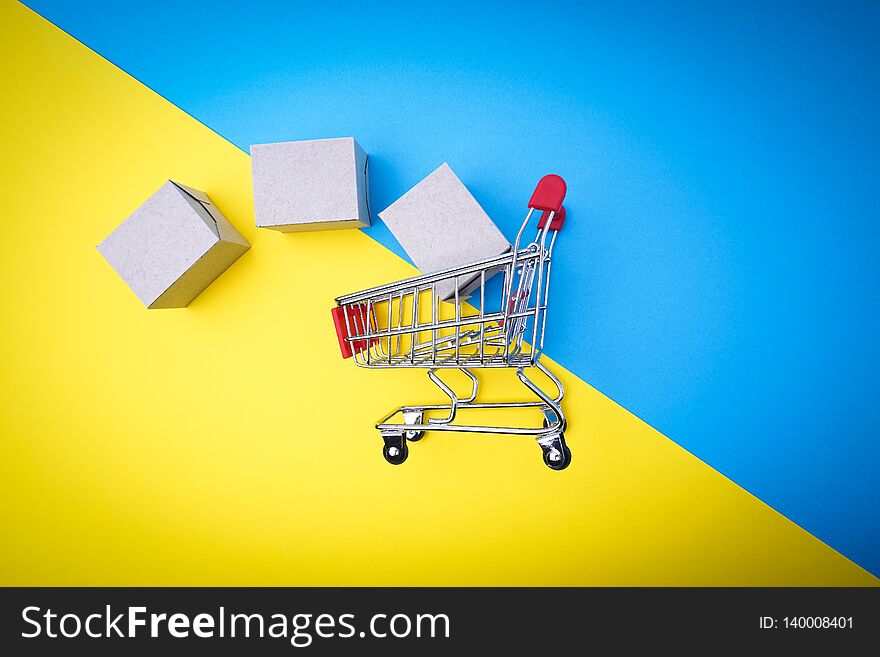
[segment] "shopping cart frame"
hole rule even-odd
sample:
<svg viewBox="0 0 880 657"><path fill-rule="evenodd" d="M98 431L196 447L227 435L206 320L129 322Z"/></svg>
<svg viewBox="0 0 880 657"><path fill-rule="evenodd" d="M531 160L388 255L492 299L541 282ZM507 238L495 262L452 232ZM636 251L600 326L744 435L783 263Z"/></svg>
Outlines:
<svg viewBox="0 0 880 657"><path fill-rule="evenodd" d="M528 212L519 229L512 250L500 256L430 274L418 276L338 297L333 317L343 357L352 358L358 366L369 368L426 368L430 380L449 398L449 403L398 406L375 423L383 439L383 456L391 464L402 464L408 456L407 442L419 441L427 432L451 431L534 436L542 451L545 464L553 470L562 470L571 463L571 452L565 441L566 420L561 405L564 395L564 385L540 360L543 349L553 247L565 219L564 198L567 186L561 177L551 174L541 179L530 200ZM529 401L476 402L480 382L470 369L514 368L521 383L538 399ZM454 423L460 411L465 410L539 408L544 419L541 427ZM438 282L451 279L454 283L454 318L442 319L436 289ZM440 370L458 369L472 382L469 396L461 397L439 375ZM499 311L487 312L486 281L499 272L504 277ZM521 248L523 235L537 209L541 214L535 240ZM546 376L556 390L548 392L525 373L528 368L535 368ZM463 313L466 296L459 288L479 294L479 305L474 313ZM420 301L429 295L431 319L422 323Z"/></svg>

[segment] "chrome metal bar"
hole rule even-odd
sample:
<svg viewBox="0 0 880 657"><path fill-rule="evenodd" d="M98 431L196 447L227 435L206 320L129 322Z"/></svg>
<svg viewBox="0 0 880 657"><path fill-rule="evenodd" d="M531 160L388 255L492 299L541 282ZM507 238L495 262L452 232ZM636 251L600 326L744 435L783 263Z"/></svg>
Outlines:
<svg viewBox="0 0 880 657"><path fill-rule="evenodd" d="M486 274L485 270L481 271L480 292L480 302L479 319L480 333L479 350L480 360L484 359L485 347L484 341L485 339L485 322L483 321L485 314L485 296Z"/></svg>
<svg viewBox="0 0 880 657"><path fill-rule="evenodd" d="M461 372L471 379L472 383L472 392L470 396L464 399L459 400L460 404L465 405L469 404L475 401L478 392L479 382L476 376L466 368L459 368Z"/></svg>
<svg viewBox="0 0 880 657"><path fill-rule="evenodd" d="M517 234L512 252L511 273L515 272L519 251L519 244L520 246L522 236L529 222L534 210L530 208ZM505 289L504 299L510 298L511 289ZM512 279L511 281L511 287L512 285Z"/></svg>
<svg viewBox="0 0 880 657"><path fill-rule="evenodd" d="M533 365L549 378L553 382L557 389L557 395L551 399L535 384L524 374L524 368L518 368L517 375L524 383L527 381L526 385L542 399L551 404L551 406L560 404L565 394L563 385L559 379L548 369L542 363L538 362Z"/></svg>
<svg viewBox="0 0 880 657"><path fill-rule="evenodd" d="M349 342L361 341L366 337L374 340L386 338L389 334L395 336L399 334L403 335L433 330L452 329L480 323L486 326L486 330L494 334L499 334L503 331L503 327L487 325L492 322L503 320L504 316L497 314L486 315L482 318L476 317L463 317L457 321L453 319L445 320L436 323L422 324L416 327L404 326L399 329L383 330L376 330L372 332L347 338ZM520 312L510 313L509 318L515 320L520 320L534 316L534 307ZM438 341L453 340L455 336L446 336ZM431 345L431 341L417 344L417 346Z"/></svg>
<svg viewBox="0 0 880 657"><path fill-rule="evenodd" d="M544 273L544 266L547 256L545 249L546 237L556 213L551 211L546 222L544 227L540 232L540 238L539 242L540 258L538 264L538 276L536 288L535 311L535 316L533 322L533 326L531 343L533 352L536 352L538 324L539 324L538 309L542 303L542 285Z"/></svg>
<svg viewBox="0 0 880 657"><path fill-rule="evenodd" d="M362 301L369 297L382 296L392 291L396 292L419 286L424 289L428 284L446 279L456 275L462 275L473 274L475 279L481 270L487 270L496 269L505 265L513 259L524 259L538 256L534 253L521 253L517 256L514 252L509 251L504 254L440 272L413 277L338 297L335 300L338 305L345 305Z"/></svg>
<svg viewBox="0 0 880 657"><path fill-rule="evenodd" d="M389 334L387 340L387 355L390 362L392 352L391 341L391 331L393 315L393 294L389 293L388 300L387 323L389 330ZM378 330L378 323L376 329Z"/></svg>
<svg viewBox="0 0 880 657"><path fill-rule="evenodd" d="M439 303L436 292L436 283L432 283L432 326L436 327L432 331L432 352L435 359L436 359L436 345L438 334L438 328L436 328L439 321Z"/></svg>
<svg viewBox="0 0 880 657"><path fill-rule="evenodd" d="M420 297L420 291L417 286L414 293L413 308L413 315L412 326L417 328L418 322L418 309ZM410 357L412 362L414 362L415 354L415 348L417 340L417 335L414 331L411 336L410 351Z"/></svg>
<svg viewBox="0 0 880 657"><path fill-rule="evenodd" d="M454 419L457 411L458 400L453 390L440 379L435 373L435 369L428 369L428 376L432 382L440 388L450 399L449 413L446 418L429 418L429 424L432 425L450 424Z"/></svg>
<svg viewBox="0 0 880 657"><path fill-rule="evenodd" d="M399 298L398 317L397 329L398 329L396 353L400 353L401 349L402 335L398 332L402 326L404 307L404 295L405 294L401 293Z"/></svg>
<svg viewBox="0 0 880 657"><path fill-rule="evenodd" d="M370 317L369 310L370 310L372 301L367 299L366 306L366 312L363 318L364 324L364 334L366 335L369 333L367 329L367 323ZM365 349L367 361L368 365L371 360L372 347L371 343L370 338L367 338L365 344ZM360 307L363 309L363 306Z"/></svg>
<svg viewBox="0 0 880 657"><path fill-rule="evenodd" d="M539 345L532 344L535 352L535 362L537 362L543 352L544 341L544 337L546 329L547 309L549 294L550 277L552 261L549 255L546 266L546 271L544 295L544 302L542 306L541 329ZM550 251L552 252L552 246L556 234L554 231L554 237L551 241Z"/></svg>

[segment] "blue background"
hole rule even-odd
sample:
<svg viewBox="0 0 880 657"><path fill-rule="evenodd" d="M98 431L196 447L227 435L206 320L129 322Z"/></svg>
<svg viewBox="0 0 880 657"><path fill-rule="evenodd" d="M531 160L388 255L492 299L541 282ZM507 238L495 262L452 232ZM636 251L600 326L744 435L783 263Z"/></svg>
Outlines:
<svg viewBox="0 0 880 657"><path fill-rule="evenodd" d="M71 2L32 0L27 4L246 151L251 143L354 135L370 154L372 209L381 210L442 162L447 160L511 240L536 180L547 171L561 174L569 182L568 218L555 267L552 316L548 324L546 353L726 475L873 573L880 573L880 413L878 409L878 231L880 3L568 3L375 3ZM367 233L401 255L405 255L379 220Z"/></svg>

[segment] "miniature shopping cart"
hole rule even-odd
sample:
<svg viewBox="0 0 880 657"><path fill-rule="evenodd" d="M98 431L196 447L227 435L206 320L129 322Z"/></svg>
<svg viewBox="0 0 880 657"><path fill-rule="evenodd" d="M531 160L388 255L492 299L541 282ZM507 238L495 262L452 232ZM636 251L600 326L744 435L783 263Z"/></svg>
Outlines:
<svg viewBox="0 0 880 657"><path fill-rule="evenodd" d="M417 441L430 431L452 431L534 436L542 449L545 464L556 471L568 467L572 456L563 436L567 424L560 405L565 391L560 381L539 360L543 348L552 253L556 238L566 216L562 204L567 189L563 178L549 174L540 180L528 204L529 209L510 252L482 261L381 286L337 298L332 313L342 355L365 368L426 368L429 378L449 397L449 404L401 406L376 423L384 441L383 454L388 463L402 464L408 456L407 441ZM510 368L538 400L477 403L478 379L470 370L480 368ZM503 426L455 423L460 411L464 410L536 408L542 412L543 426ZM458 369L468 377L472 386L471 395L460 398L438 374L439 370ZM549 394L526 375L526 368L537 368L556 386L555 395ZM521 239L536 209L541 213L535 240L521 248ZM453 303L440 302L436 292L439 283L452 281L455 291ZM496 273L502 275L500 301L493 301L486 281ZM464 298L470 292L479 303L471 306Z"/></svg>

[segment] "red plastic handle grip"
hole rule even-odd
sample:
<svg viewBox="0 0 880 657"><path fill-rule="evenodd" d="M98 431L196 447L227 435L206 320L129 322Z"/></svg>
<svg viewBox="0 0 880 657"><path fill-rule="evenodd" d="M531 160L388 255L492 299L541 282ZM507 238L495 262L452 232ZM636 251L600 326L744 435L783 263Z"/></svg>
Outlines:
<svg viewBox="0 0 880 657"><path fill-rule="evenodd" d="M548 174L541 179L535 189L529 202L528 207L543 211L559 212L562 207L563 202L567 189L565 181L559 176L555 174Z"/></svg>
<svg viewBox="0 0 880 657"><path fill-rule="evenodd" d="M342 357L345 359L350 358L354 355L350 344L346 339L348 337L346 327L344 314L345 310L342 306L332 308L331 313L337 336Z"/></svg>
<svg viewBox="0 0 880 657"><path fill-rule="evenodd" d="M559 211L554 214L553 218L550 222L549 230L557 231L562 228L566 215L565 207L563 205ZM550 212L545 210L542 214L541 218L539 221L538 228L543 230L550 216Z"/></svg>
<svg viewBox="0 0 880 657"><path fill-rule="evenodd" d="M336 331L342 357L350 358L356 353L360 353L368 348L367 340L358 340L350 341L346 338L355 337L368 333L367 318L366 310L361 305L353 304L332 308L331 313ZM374 344L378 342L378 338L372 338L369 343ZM346 313L348 317L348 328L346 324Z"/></svg>

